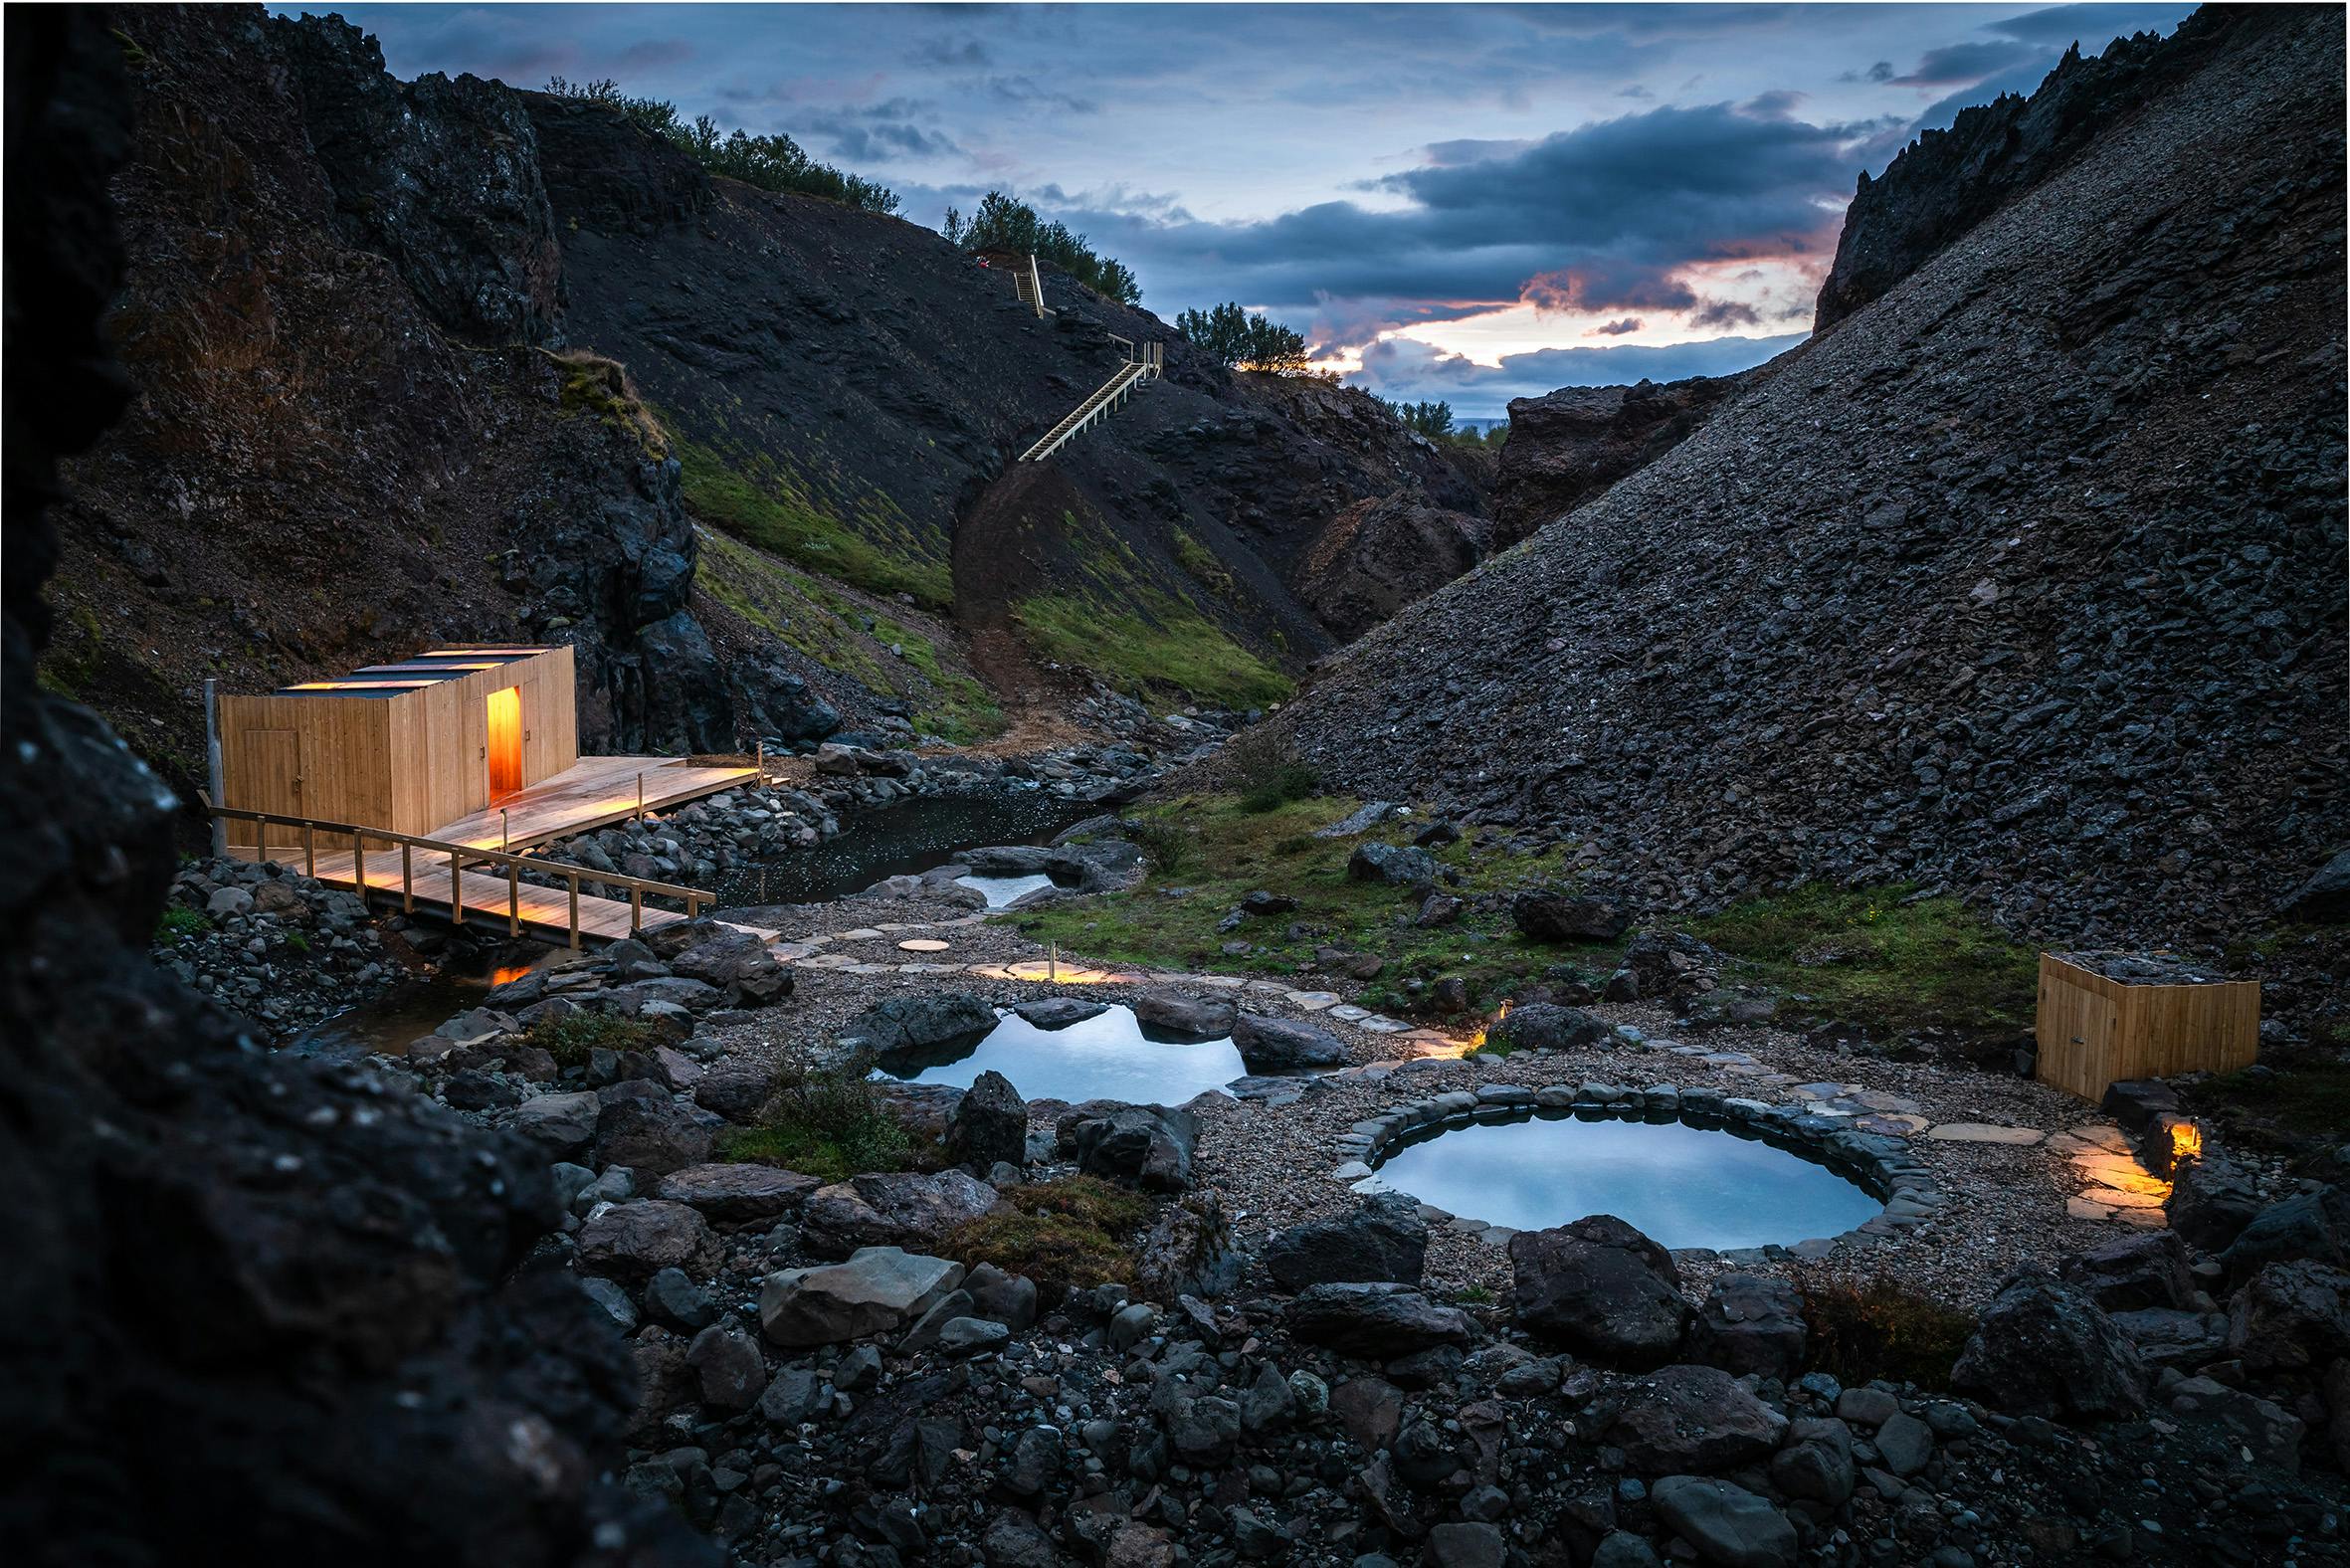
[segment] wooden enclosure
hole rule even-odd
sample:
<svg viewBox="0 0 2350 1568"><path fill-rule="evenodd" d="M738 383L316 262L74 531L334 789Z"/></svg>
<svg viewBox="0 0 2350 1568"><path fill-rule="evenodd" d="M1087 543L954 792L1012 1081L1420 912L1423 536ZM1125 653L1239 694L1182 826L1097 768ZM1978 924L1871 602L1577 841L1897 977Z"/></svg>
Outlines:
<svg viewBox="0 0 2350 1568"><path fill-rule="evenodd" d="M417 836L496 804L499 799L570 769L578 760L573 651L567 647L441 648L394 664L371 666L335 680L305 683L263 695L220 695L215 710L222 752L222 806L250 812L337 821ZM263 832L272 846L286 843L287 829L231 818L230 843L250 847Z"/></svg>
<svg viewBox="0 0 2350 1568"><path fill-rule="evenodd" d="M2038 1079L2093 1101L2100 1101L2110 1082L2196 1072L2225 1073L2252 1064L2256 1057L2260 994L2257 981L2239 981L2199 984L2118 982L2050 953L2041 956L2036 1027Z"/></svg>

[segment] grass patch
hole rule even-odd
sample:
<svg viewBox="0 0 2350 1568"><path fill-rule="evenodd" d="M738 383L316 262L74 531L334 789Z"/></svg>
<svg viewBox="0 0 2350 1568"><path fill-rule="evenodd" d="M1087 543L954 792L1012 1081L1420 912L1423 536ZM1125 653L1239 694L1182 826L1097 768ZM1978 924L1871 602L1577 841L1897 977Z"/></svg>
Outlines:
<svg viewBox="0 0 2350 1568"><path fill-rule="evenodd" d="M2340 1141L2350 1124L2350 1062L2312 1061L2288 1068L2249 1069L2213 1078L2187 1091L2194 1112L2220 1121L2234 1141L2259 1147L2292 1149L2309 1140Z"/></svg>
<svg viewBox="0 0 2350 1568"><path fill-rule="evenodd" d="M672 443L682 466L682 492L685 505L701 520L808 569L876 593L906 593L926 608L943 611L952 606L953 590L949 563L917 553L909 533L886 517L863 517L867 530L854 528L819 500L806 483L790 470L762 455L737 464L715 449L681 436ZM901 547L883 546L870 536L876 529L904 536Z"/></svg>
<svg viewBox="0 0 2350 1568"><path fill-rule="evenodd" d="M1813 883L1784 894L1750 900L1687 923L1689 932L1750 966L1766 984L1813 998L1821 1011L1843 1022L1889 1032L1932 1026L1985 1032L2029 1029L2037 1004L2038 950L2010 938L1951 896L1902 901L1914 890L1906 886L1846 890Z"/></svg>
<svg viewBox="0 0 2350 1568"><path fill-rule="evenodd" d="M945 1243L945 1254L973 1268L984 1262L1036 1280L1041 1289L1054 1293L1105 1283L1133 1284L1136 1275L1131 1238L1149 1218L1150 1204L1138 1195L1095 1177L1074 1176L1051 1182L1021 1185L1005 1190L1002 1209L959 1228Z"/></svg>
<svg viewBox="0 0 2350 1568"><path fill-rule="evenodd" d="M1947 1389L1951 1370L1975 1324L1973 1315L1922 1296L1881 1274L1861 1285L1844 1281L1816 1281L1801 1286L1806 1318L1810 1326L1809 1357L1812 1367L1829 1373L1848 1386L1879 1379L1908 1382L1930 1389Z"/></svg>
<svg viewBox="0 0 2350 1568"><path fill-rule="evenodd" d="M1244 648L1225 631L1180 600L1146 588L1134 597L1142 611L1111 607L1087 595L1069 593L1036 596L1019 602L1012 615L1028 641L1043 655L1061 664L1093 671L1111 685L1133 693L1174 691L1235 708L1261 706L1286 698L1295 688L1290 679Z"/></svg>
<svg viewBox="0 0 2350 1568"><path fill-rule="evenodd" d="M621 363L583 348L558 352L543 350L558 368L561 378L560 405L566 412L585 413L629 434L647 457L667 458L673 444L660 422L641 399Z"/></svg>
<svg viewBox="0 0 2350 1568"><path fill-rule="evenodd" d="M1186 529L1178 527L1172 531L1172 547L1177 564L1198 583L1220 597L1231 600L1236 594L1236 585L1230 572L1212 550Z"/></svg>
<svg viewBox="0 0 2350 1568"><path fill-rule="evenodd" d="M1347 880L1345 866L1357 840L1315 838L1312 831L1348 813L1358 802L1329 796L1250 811L1237 793L1195 794L1137 811L1135 836L1151 862L1146 879L1131 892L1068 900L1016 916L1023 931L1072 951L1113 963L1228 973L1296 974L1326 945L1384 960L1379 1005L1407 1006L1406 981L1456 975L1467 981L1472 1004L1507 995L1523 979L1553 966L1556 953L1524 942L1501 907L1476 910L1473 899L1556 874L1555 850L1533 858L1460 842L1433 851L1440 866L1461 874L1448 890L1472 902L1458 923L1426 930L1410 922L1418 903L1403 889ZM1216 928L1246 893L1261 888L1297 899L1295 911L1246 920L1230 933ZM1417 819L1402 819L1388 838L1401 840ZM1234 940L1251 944L1243 954L1223 951ZM1180 897L1167 895L1169 886L1189 889Z"/></svg>
<svg viewBox="0 0 2350 1568"><path fill-rule="evenodd" d="M775 1165L834 1182L863 1173L903 1170L913 1162L912 1139L890 1113L878 1087L867 1078L871 1061L861 1058L831 1070L787 1069L779 1073L759 1124L730 1131L719 1142L720 1157L729 1161Z"/></svg>
<svg viewBox="0 0 2350 1568"><path fill-rule="evenodd" d="M579 1011L540 1019L521 1035L522 1044L545 1050L561 1068L585 1068L593 1051L650 1052L669 1038L660 1026L614 1014Z"/></svg>
<svg viewBox="0 0 2350 1568"><path fill-rule="evenodd" d="M200 935L212 928L212 921L204 911L183 905L175 905L165 909L158 920L153 940L156 945L169 944L184 936Z"/></svg>
<svg viewBox="0 0 2350 1568"><path fill-rule="evenodd" d="M1320 788L1317 772L1298 755L1292 743L1259 728L1245 732L1227 745L1225 760L1226 782L1239 792L1239 807L1244 812L1260 814L1311 797Z"/></svg>

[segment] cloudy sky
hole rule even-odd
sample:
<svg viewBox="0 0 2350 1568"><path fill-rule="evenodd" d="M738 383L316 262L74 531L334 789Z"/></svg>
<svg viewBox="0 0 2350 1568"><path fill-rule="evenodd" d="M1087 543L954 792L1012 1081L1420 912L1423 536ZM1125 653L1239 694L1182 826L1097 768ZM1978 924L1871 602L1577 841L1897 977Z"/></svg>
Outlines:
<svg viewBox="0 0 2350 1568"><path fill-rule="evenodd" d="M393 73L470 72L523 87L607 77L730 127L787 132L818 156L895 188L908 218L930 226L991 187L1017 193L1133 268L1158 314L1235 298L1305 331L1322 360L1389 397L1443 397L1465 416L1499 416L1507 399L1556 387L1725 372L1761 361L1800 338L1859 170L1878 171L1911 136L2003 92L2030 92L2072 42L2095 54L2115 35L2175 28L2191 4L2002 5L1014 6L1008 5L346 5L340 13L379 37Z"/></svg>

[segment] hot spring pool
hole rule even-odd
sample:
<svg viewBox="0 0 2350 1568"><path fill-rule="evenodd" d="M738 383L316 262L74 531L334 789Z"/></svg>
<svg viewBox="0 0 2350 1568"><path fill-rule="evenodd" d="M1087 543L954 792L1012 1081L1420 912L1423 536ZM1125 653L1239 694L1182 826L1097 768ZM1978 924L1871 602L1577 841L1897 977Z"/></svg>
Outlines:
<svg viewBox="0 0 2350 1568"><path fill-rule="evenodd" d="M1376 1169L1381 1183L1453 1214L1518 1230L1544 1229L1603 1212L1623 1219L1667 1249L1730 1250L1837 1236L1876 1216L1882 1201L1840 1172L1743 1129L1562 1110L1431 1128L1399 1144Z"/></svg>
<svg viewBox="0 0 2350 1568"><path fill-rule="evenodd" d="M984 1070L1000 1072L1025 1098L1052 1098L1076 1103L1094 1098L1173 1106L1248 1075L1239 1051L1229 1037L1197 1043L1156 1039L1141 1027L1129 1007L1111 1006L1101 1014L1056 1029L1043 1029L1008 1013L985 1035L929 1053L893 1053L881 1059L879 1074L906 1082L968 1087Z"/></svg>
<svg viewBox="0 0 2350 1568"><path fill-rule="evenodd" d="M954 879L958 884L982 892L989 910L1007 908L1019 898L1031 892L1054 885L1051 878L1041 873L1011 877L964 876Z"/></svg>

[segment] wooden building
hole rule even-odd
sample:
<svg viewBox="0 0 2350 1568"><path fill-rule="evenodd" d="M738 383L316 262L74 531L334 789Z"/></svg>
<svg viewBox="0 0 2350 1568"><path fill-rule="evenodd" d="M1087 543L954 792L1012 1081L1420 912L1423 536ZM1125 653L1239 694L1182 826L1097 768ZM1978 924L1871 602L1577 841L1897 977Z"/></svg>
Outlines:
<svg viewBox="0 0 2350 1568"><path fill-rule="evenodd" d="M2158 974L2147 979L2117 978L2096 968L2096 955L2042 953L2036 1026L2038 1079L2095 1102L2113 1081L2168 1077L2192 1072L2227 1073L2251 1065L2257 1057L2260 990L2257 981L2209 981L2169 984Z"/></svg>
<svg viewBox="0 0 2350 1568"><path fill-rule="evenodd" d="M220 695L215 716L221 753L222 806L424 835L573 768L578 758L573 649L561 647L442 647L401 662L367 667L337 679L304 683L262 695ZM254 846L256 824L230 821L230 843ZM284 844L293 829L275 827L269 843Z"/></svg>

